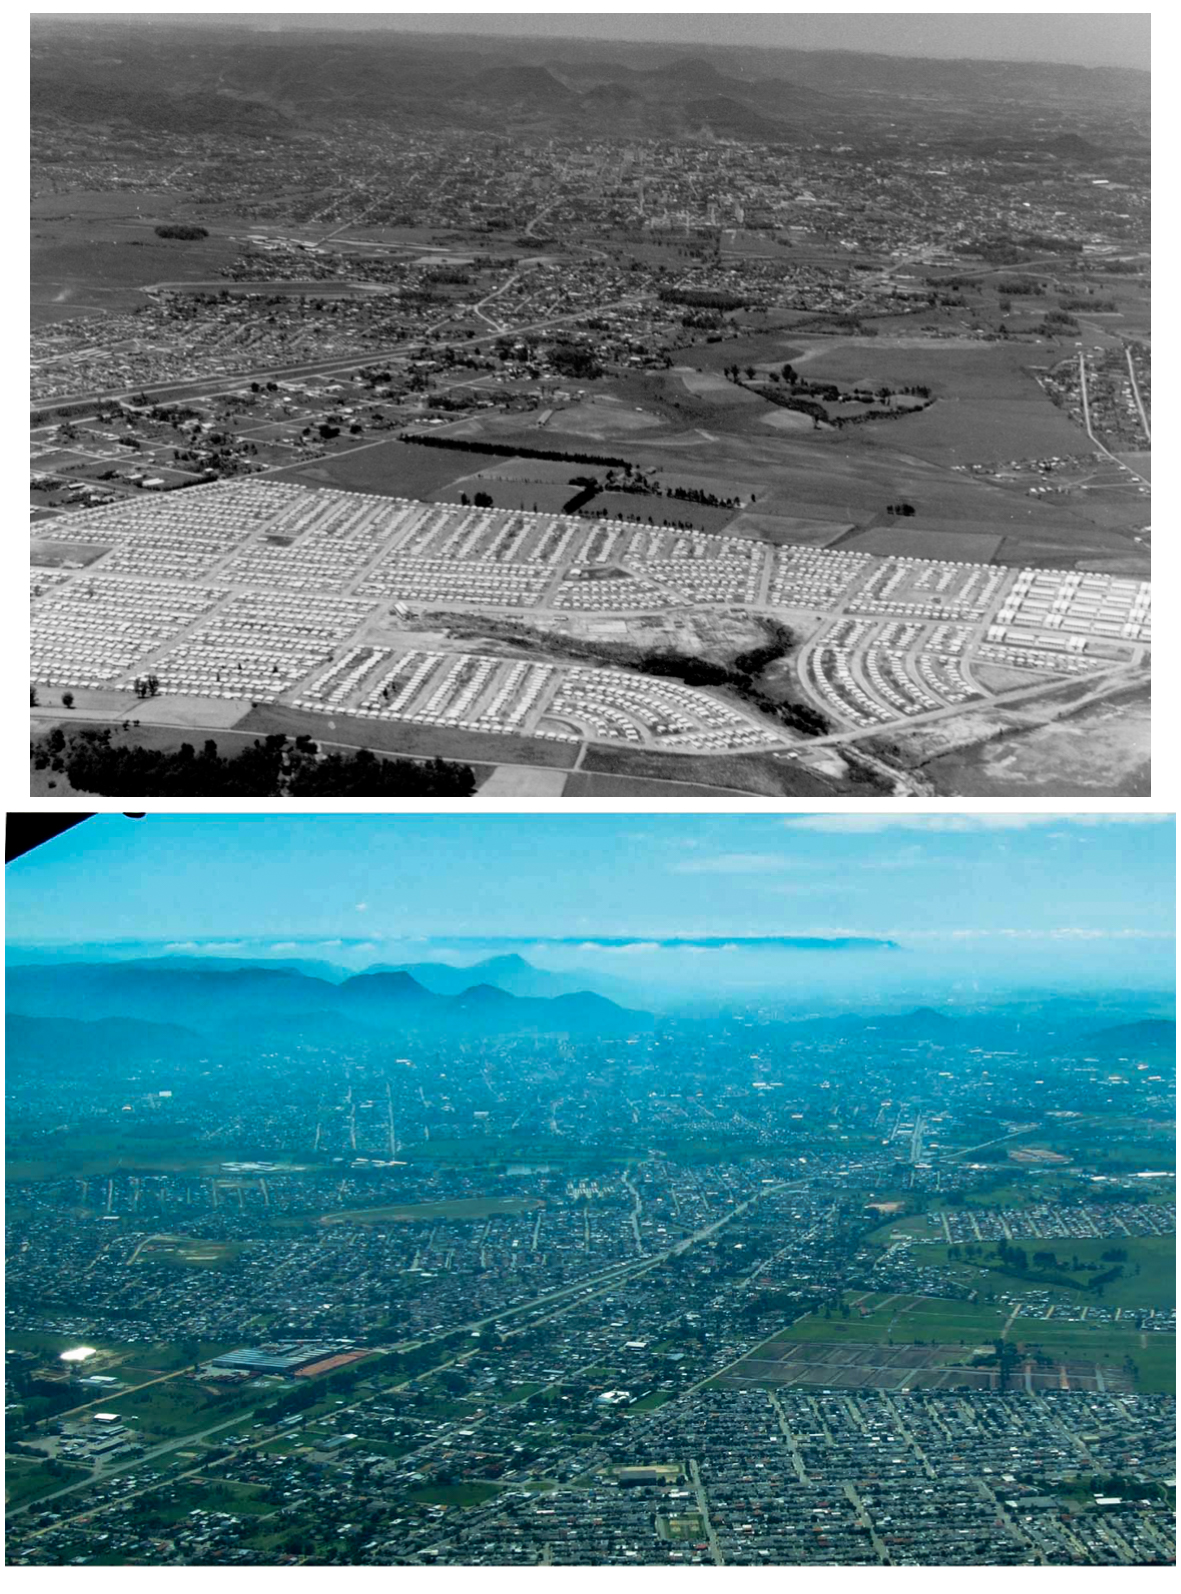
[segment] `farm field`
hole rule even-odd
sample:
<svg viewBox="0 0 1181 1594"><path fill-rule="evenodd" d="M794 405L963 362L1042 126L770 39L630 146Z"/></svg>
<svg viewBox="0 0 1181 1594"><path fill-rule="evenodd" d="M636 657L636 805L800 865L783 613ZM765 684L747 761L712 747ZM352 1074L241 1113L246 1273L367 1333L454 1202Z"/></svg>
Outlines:
<svg viewBox="0 0 1181 1594"><path fill-rule="evenodd" d="M829 1347L878 1347L879 1352L913 1346L938 1350L933 1365L940 1368L971 1363L974 1352L991 1350L994 1341L1003 1338L1031 1357L1039 1353L1060 1361L1096 1364L1117 1370L1130 1363L1136 1386L1150 1392L1174 1388L1175 1336L1148 1332L1105 1322L1071 1322L1015 1317L1009 1305L974 1304L934 1298L858 1293L844 1295L851 1316L809 1314L749 1353L732 1372L742 1378L744 1363L778 1362L787 1352L782 1347L823 1346L822 1362L843 1360ZM872 1368L884 1365L882 1357L855 1350L852 1359ZM750 1374L757 1380L765 1375L757 1368Z"/></svg>

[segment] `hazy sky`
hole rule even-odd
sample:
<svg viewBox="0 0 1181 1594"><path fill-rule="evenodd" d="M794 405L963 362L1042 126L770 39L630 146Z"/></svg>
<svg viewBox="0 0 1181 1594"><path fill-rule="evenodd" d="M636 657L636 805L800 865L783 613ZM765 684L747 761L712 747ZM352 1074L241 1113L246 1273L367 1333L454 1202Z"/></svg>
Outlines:
<svg viewBox="0 0 1181 1594"><path fill-rule="evenodd" d="M1169 984L1174 930L1174 826L1156 816L938 816L584 815L154 815L137 822L110 815L92 819L7 868L8 941L148 940L175 944L260 938L276 953L331 956L334 941L362 942L373 958L422 956L398 938L519 938L624 973L629 959L667 939L832 935L887 936L936 960L954 953L958 967L1030 967L1134 971Z"/></svg>
<svg viewBox="0 0 1181 1594"><path fill-rule="evenodd" d="M763 47L842 49L924 56L1061 61L1148 68L1150 13L896 12L769 13L559 13L503 14L460 13L406 14L393 23L433 31L526 34L537 37L578 37Z"/></svg>
<svg viewBox="0 0 1181 1594"><path fill-rule="evenodd" d="M461 35L474 33L541 38L603 38L622 41L850 50L924 56L1051 61L1149 68L1150 13L1146 11L1098 12L1037 11L931 12L786 11L780 7L762 13L699 11L573 13L564 11L513 13L438 10L430 13L399 12L383 7L372 12L282 11L209 15L211 25L390 27Z"/></svg>

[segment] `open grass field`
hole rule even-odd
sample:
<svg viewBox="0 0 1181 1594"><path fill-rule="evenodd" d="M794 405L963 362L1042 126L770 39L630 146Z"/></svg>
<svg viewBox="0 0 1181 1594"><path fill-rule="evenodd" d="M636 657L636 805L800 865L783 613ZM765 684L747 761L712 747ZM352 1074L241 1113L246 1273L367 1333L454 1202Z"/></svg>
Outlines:
<svg viewBox="0 0 1181 1594"><path fill-rule="evenodd" d="M574 797L697 797L735 796L734 788L722 785L718 786L641 777L590 772L578 770L566 777L563 795Z"/></svg>
<svg viewBox="0 0 1181 1594"><path fill-rule="evenodd" d="M215 1269L229 1265L241 1255L243 1244L236 1242L209 1241L187 1238L171 1238L159 1237L144 1243L135 1260L158 1262L182 1268Z"/></svg>
<svg viewBox="0 0 1181 1594"><path fill-rule="evenodd" d="M537 1207L540 1203L536 1200L508 1197L483 1197L333 1211L321 1217L320 1222L327 1225L346 1223L370 1224L419 1222L440 1220L473 1221L502 1216L514 1216Z"/></svg>
<svg viewBox="0 0 1181 1594"><path fill-rule="evenodd" d="M1176 1304L1176 1236L1143 1236L1094 1239L1051 1239L1042 1241L1024 1237L1016 1242L1031 1258L1034 1252L1053 1252L1059 1261L1057 1268L1030 1263L1029 1271L1037 1276L1026 1280L1018 1270L1003 1269L999 1256L991 1255L993 1242L977 1242L982 1255L972 1259L950 1257L949 1250L963 1251L964 1246L950 1247L942 1243L922 1243L914 1255L919 1264L946 1270L948 1276L989 1297L1029 1287L1046 1288L1074 1305L1093 1305L1108 1308L1168 1308ZM1104 1272L1114 1265L1123 1266L1124 1276L1107 1284L1101 1297L1088 1287L1094 1273L1071 1270L1075 1260ZM1126 1250L1127 1259L1117 1264L1104 1259L1104 1252Z"/></svg>
<svg viewBox="0 0 1181 1594"><path fill-rule="evenodd" d="M99 1177L118 1172L213 1174L218 1171L221 1161L233 1158L233 1149L217 1150L205 1147L198 1151L187 1142L117 1132L89 1133L66 1131L59 1135L25 1147L18 1141L7 1145L5 1176L9 1181Z"/></svg>
<svg viewBox="0 0 1181 1594"><path fill-rule="evenodd" d="M262 1390L249 1386L241 1386L228 1390L212 1390L188 1379L178 1378L146 1387L131 1393L103 1399L104 1408L119 1413L144 1443L152 1444L199 1432L252 1407L262 1396Z"/></svg>
<svg viewBox="0 0 1181 1594"><path fill-rule="evenodd" d="M342 490L410 498L429 498L434 495L445 496L444 489L480 468L480 456L463 452L405 444L395 439L389 439L274 473L273 480L297 482L310 487L330 487ZM453 497L458 501L458 488Z"/></svg>
<svg viewBox="0 0 1181 1594"><path fill-rule="evenodd" d="M215 225L209 226L209 238L197 240L160 239L153 230L158 222L175 219L176 195L125 191L95 192L81 191L37 196L32 205L31 313L34 326L80 314L125 311L144 303L143 286L162 280L193 282L218 279L219 269L234 260L239 248Z"/></svg>
<svg viewBox="0 0 1181 1594"><path fill-rule="evenodd" d="M975 563L989 563L995 558L1003 541L1003 535L958 531L953 534L941 531L915 528L908 524L896 524L874 528L840 540L840 547L881 557L897 557L935 560L949 558Z"/></svg>
<svg viewBox="0 0 1181 1594"><path fill-rule="evenodd" d="M476 1480L456 1484L427 1486L409 1490L409 1498L419 1504L461 1508L482 1504L501 1493L501 1486Z"/></svg>
<svg viewBox="0 0 1181 1594"><path fill-rule="evenodd" d="M360 747L397 756L444 759L485 764L489 773L497 763L522 763L562 769L572 768L578 753L577 744L550 742L527 736L500 735L449 729L442 726L417 726L406 722L363 720L340 714L322 715L277 705L267 705L252 710L238 723L237 729L257 737L280 732L293 736L306 733L322 741Z"/></svg>
<svg viewBox="0 0 1181 1594"><path fill-rule="evenodd" d="M825 780L791 761L775 759L769 755L683 755L629 748L590 745L587 749L579 772L611 774L661 780L684 780L700 785L709 785L764 796L797 795L835 795L843 789L837 782Z"/></svg>
<svg viewBox="0 0 1181 1594"><path fill-rule="evenodd" d="M62 1352L75 1347L81 1342L91 1346L98 1354L90 1362L90 1367L97 1369L105 1363L142 1351L143 1347L134 1346L98 1338L38 1331L12 1330L4 1335L8 1349L34 1352L48 1359L59 1357Z"/></svg>
<svg viewBox="0 0 1181 1594"><path fill-rule="evenodd" d="M7 1457L4 1469L6 1509L25 1506L47 1494L81 1481L89 1475L89 1470L60 1463L56 1464L53 1471L49 1471L44 1464L27 1458Z"/></svg>

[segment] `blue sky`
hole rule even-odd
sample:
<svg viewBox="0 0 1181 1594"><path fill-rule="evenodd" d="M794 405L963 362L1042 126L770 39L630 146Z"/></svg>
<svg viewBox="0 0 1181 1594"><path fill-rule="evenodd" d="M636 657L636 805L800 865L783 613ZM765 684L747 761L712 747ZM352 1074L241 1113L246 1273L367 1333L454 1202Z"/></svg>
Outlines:
<svg viewBox="0 0 1181 1594"><path fill-rule="evenodd" d="M1020 972L1170 984L1174 950L1174 826L1171 818L1135 815L801 815L469 814L457 815L153 815L141 821L100 815L7 868L8 943L132 941L170 946L343 958L354 963L435 955L461 960L514 941L537 962L595 964L617 970L669 939L828 936L888 937L932 967Z"/></svg>

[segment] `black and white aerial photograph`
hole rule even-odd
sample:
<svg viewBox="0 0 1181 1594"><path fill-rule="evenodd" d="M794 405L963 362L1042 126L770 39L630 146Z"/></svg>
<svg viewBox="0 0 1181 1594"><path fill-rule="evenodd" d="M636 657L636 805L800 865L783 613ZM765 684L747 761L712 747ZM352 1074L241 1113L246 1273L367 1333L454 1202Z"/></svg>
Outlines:
<svg viewBox="0 0 1181 1594"><path fill-rule="evenodd" d="M9 1567L72 1569L189 1568L189 1591L230 1568L309 1571L399 1568L419 1590L509 1567L548 1569L639 1567L668 1591L693 1567L733 1590L732 1568L789 1568L798 1588L901 1587L887 1569L1003 1567L1028 1589L1101 1567L1129 1590L1175 1561L1175 823L1172 814L817 812L406 811L9 815L6 935L6 1547Z"/></svg>
<svg viewBox="0 0 1181 1594"><path fill-rule="evenodd" d="M1150 15L1133 11L626 13L40 12L31 24L31 797L769 798L774 800L1136 798L1150 795Z"/></svg>

